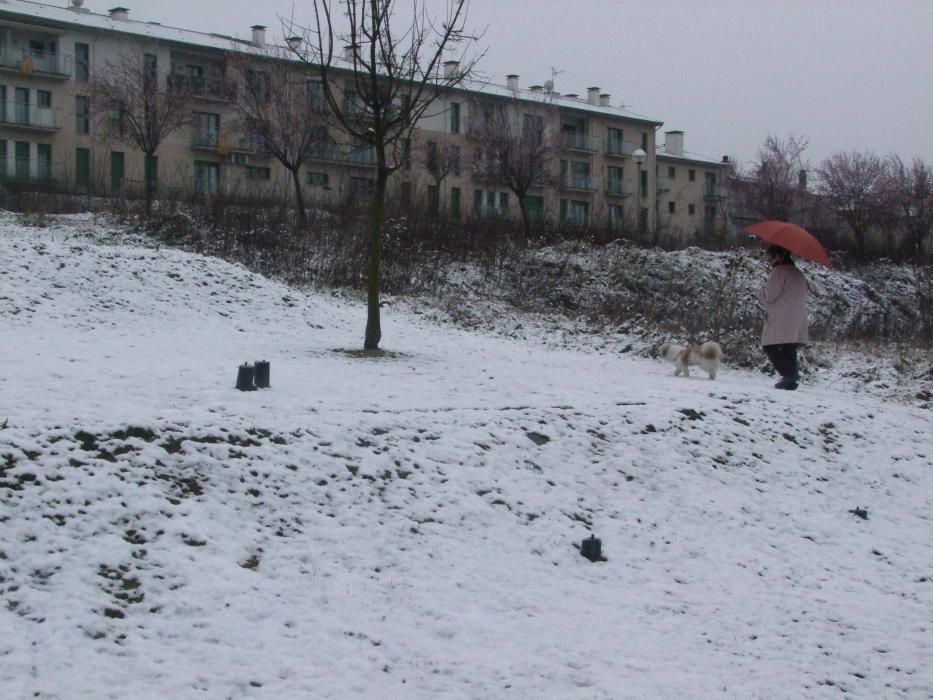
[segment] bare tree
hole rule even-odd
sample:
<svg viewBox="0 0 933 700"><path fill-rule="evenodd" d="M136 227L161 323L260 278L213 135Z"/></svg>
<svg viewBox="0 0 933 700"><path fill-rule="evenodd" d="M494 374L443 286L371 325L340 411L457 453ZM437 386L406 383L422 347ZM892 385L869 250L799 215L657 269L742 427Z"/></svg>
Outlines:
<svg viewBox="0 0 933 700"><path fill-rule="evenodd" d="M884 209L884 163L877 155L869 152L862 153L854 151L835 153L823 161L817 171L819 181L818 190L829 202L837 214L849 227L854 235L859 252L864 254L867 234L872 225L881 221Z"/></svg>
<svg viewBox="0 0 933 700"><path fill-rule="evenodd" d="M906 235L906 244L921 259L927 239L933 236L933 169L919 158L915 158L909 166L898 155L890 155L885 162L882 188L884 200L891 205Z"/></svg>
<svg viewBox="0 0 933 700"><path fill-rule="evenodd" d="M145 177L146 217L151 217L153 193L155 182L155 154L167 136L189 123L192 117L190 97L182 91L165 90L160 87L157 66L153 57L123 53L109 61L90 84L92 110L101 120L105 132L113 139L139 149L145 155Z"/></svg>
<svg viewBox="0 0 933 700"><path fill-rule="evenodd" d="M743 206L761 218L788 221L794 221L799 217L802 204L801 200L806 191L806 184L803 176L808 166L802 157L809 143L804 137L791 135L785 140L770 134L759 149L757 160L752 163L748 176L739 183L745 194Z"/></svg>
<svg viewBox="0 0 933 700"><path fill-rule="evenodd" d="M459 144L453 142L445 136L426 141L423 153L423 165L432 178L439 199L442 185L445 179L450 175L459 175L461 168L461 148ZM430 204L439 206L439 200Z"/></svg>
<svg viewBox="0 0 933 700"><path fill-rule="evenodd" d="M316 149L320 150L327 142L327 111L320 80L311 74L304 63L296 64L291 56L279 56L275 63L259 64L254 58L239 55L232 57L232 64L245 93L236 102L238 129L252 142L251 146L272 156L291 174L299 220L303 224L306 220L306 210L299 171Z"/></svg>
<svg viewBox="0 0 933 700"><path fill-rule="evenodd" d="M555 108L549 105L523 104L521 110L515 105L509 107L503 104L484 107L474 102L469 131L470 138L474 143L473 176L480 183L509 187L518 200L526 236L530 235L531 219L527 203L528 191L535 186L547 186L552 179L551 164L556 150L555 133L552 127L552 113Z"/></svg>
<svg viewBox="0 0 933 700"><path fill-rule="evenodd" d="M380 299L382 240L387 184L390 175L403 164L404 146L419 121L449 91L469 78L480 55L469 57L468 52L477 39L465 31L468 0L444 0L446 13L438 19L428 14L427 0L413 0L409 17L398 21L395 0L313 0L315 24L302 30L305 41L295 52L319 71L323 92L335 126L351 140L372 147L376 163L376 183L370 206L370 235L367 282L367 319L364 342L364 349L377 349L381 338ZM461 47L456 70L440 70L446 52ZM335 51L338 44L347 47L345 66L339 66Z"/></svg>

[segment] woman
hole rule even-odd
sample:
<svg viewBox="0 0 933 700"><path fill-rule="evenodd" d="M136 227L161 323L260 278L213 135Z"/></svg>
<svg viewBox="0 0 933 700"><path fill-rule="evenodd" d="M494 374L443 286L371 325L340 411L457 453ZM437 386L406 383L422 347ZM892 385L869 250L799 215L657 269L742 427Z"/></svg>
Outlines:
<svg viewBox="0 0 933 700"><path fill-rule="evenodd" d="M767 249L767 256L772 268L766 284L759 292L759 298L765 306L765 318L761 341L764 351L781 377L774 388L788 390L796 390L799 380L797 365L797 347L808 342L807 311L808 286L805 277L796 267L789 251L781 247L773 245Z"/></svg>

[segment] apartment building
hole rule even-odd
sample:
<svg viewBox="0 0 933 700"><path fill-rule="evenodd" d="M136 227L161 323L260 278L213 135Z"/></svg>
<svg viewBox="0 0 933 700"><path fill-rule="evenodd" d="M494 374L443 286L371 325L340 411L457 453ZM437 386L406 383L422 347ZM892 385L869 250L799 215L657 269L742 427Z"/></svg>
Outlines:
<svg viewBox="0 0 933 700"><path fill-rule="evenodd" d="M313 70L290 58L288 48L268 45L263 25L251 26L249 40L176 28L130 18L128 9L115 7L102 14L84 7L84 0L63 0L60 6L22 0L0 0L0 181L8 186L36 185L103 194L138 193L148 179L159 186L209 195L220 193L292 196L291 175L246 132L236 105L285 64L309 72L309 110L320 105L321 95L315 96ZM472 166L478 144L470 127L488 109L499 108L524 117L544 120L553 140L553 176L533 187L525 201L533 217L571 224L653 229L660 224L689 233L693 222L715 221L704 193L715 163L693 163L669 139L667 148L659 154L654 138L662 123L611 105L611 96L592 86L582 95L556 93L552 84L519 87L519 76L510 75L503 86L468 81L445 95L421 122L399 157L402 164L391 180L391 196L402 205L410 203L462 217L519 217L518 201L505 185L478 181ZM192 124L170 134L159 146L154 160L112 136L92 111L90 86L95 76L127 55L144 64L162 90L189 96ZM317 144L299 174L305 202L331 202L352 198L374 187L376 162L371 148L338 137L335 142ZM700 173L698 187L659 187L667 179L692 184L687 171ZM348 70L343 99L346 110L355 108ZM447 63L444 71L458 71L456 62Z"/></svg>
<svg viewBox="0 0 933 700"><path fill-rule="evenodd" d="M684 132L677 130L665 131L665 142L657 152L656 200L657 231L672 240L693 241L700 235L725 234L727 208L725 182L731 168L729 157L725 156L718 161L684 151Z"/></svg>

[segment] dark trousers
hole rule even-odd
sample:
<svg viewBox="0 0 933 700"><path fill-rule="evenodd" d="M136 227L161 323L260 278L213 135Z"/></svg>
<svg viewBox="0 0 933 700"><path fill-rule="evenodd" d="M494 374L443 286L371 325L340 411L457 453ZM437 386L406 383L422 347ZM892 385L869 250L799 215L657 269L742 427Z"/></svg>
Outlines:
<svg viewBox="0 0 933 700"><path fill-rule="evenodd" d="M797 366L797 349L798 345L793 343L762 346L764 351L778 373L784 378L795 380L799 378Z"/></svg>

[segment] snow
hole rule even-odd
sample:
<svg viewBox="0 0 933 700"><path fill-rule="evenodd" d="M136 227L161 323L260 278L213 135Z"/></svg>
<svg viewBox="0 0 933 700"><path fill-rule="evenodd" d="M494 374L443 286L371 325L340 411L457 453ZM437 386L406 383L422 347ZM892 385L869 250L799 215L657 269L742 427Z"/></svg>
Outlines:
<svg viewBox="0 0 933 700"><path fill-rule="evenodd" d="M364 304L334 294L296 290L216 259L144 244L94 216L61 217L38 229L5 214L0 219L0 528L0 698L541 698L822 697L915 698L933 695L933 477L929 411L823 383L779 393L762 374L725 366L716 380L675 378L669 365L633 355L562 348L449 327L399 305L385 308L383 353L361 354ZM236 392L237 365L262 359L271 362L272 389ZM605 562L589 563L575 548L592 532L602 539Z"/></svg>

